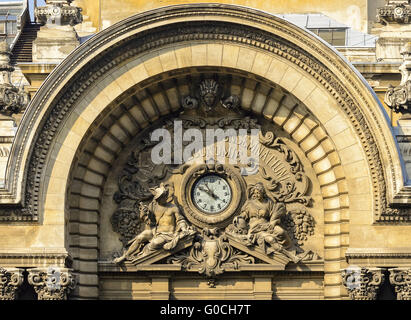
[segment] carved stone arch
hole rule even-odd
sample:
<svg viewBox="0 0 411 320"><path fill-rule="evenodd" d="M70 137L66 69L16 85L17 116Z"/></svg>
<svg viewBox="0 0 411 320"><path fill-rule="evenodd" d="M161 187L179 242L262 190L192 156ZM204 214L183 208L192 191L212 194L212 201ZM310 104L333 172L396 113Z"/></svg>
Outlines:
<svg viewBox="0 0 411 320"><path fill-rule="evenodd" d="M99 208L102 189L108 171L117 151L130 141L136 132L178 107L180 93L171 87L164 91L166 95L150 96L142 101L135 99L133 108L123 104L124 98L145 90L154 82L176 78L191 69L198 73L207 71L237 73L273 87L280 86L288 92L280 102L256 90L241 102L243 107L270 119L293 137L311 162L322 187L325 218L324 295L327 299L344 296L339 271L344 265L344 252L349 243L348 223L354 210L360 215L356 223L370 224L386 214L389 202L403 184L401 165L395 145L380 105L360 76L327 45L314 36L279 18L247 8L221 5L182 5L168 8L164 13L161 9L134 16L100 33L74 52L55 70L33 100L20 126L12 151L14 159L8 169L7 190L11 202L22 203L25 209L23 215L13 215L13 219L41 221L41 229L36 242L41 243L48 229L61 229L61 240L55 247L74 249L80 273L78 297L98 297L97 273ZM362 193L348 193L350 183L361 184ZM295 101L301 101L311 114L299 114ZM155 99L168 100L169 106L160 104ZM107 126L100 135L101 124ZM66 196L70 185L72 194ZM210 20L216 27L210 28Z"/></svg>

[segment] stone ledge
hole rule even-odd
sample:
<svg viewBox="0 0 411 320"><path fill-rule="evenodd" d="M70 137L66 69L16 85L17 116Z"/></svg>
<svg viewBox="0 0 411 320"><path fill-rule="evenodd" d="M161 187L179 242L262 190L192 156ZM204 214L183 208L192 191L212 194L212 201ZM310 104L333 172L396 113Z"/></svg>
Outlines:
<svg viewBox="0 0 411 320"><path fill-rule="evenodd" d="M65 267L71 265L72 259L68 253L64 248L43 248L35 249L18 248L5 250L0 251L0 266L5 267L45 267L49 266L60 267Z"/></svg>
<svg viewBox="0 0 411 320"><path fill-rule="evenodd" d="M397 247L395 248L348 248L345 254L347 263L351 265L356 265L375 267L398 267L411 266L411 248L407 247Z"/></svg>

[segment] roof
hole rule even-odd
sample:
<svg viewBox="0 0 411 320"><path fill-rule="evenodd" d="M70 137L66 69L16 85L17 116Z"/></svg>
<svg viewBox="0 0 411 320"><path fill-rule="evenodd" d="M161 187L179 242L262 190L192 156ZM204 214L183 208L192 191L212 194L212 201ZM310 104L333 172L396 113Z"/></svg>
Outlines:
<svg viewBox="0 0 411 320"><path fill-rule="evenodd" d="M346 42L345 47L375 47L375 43L378 38L377 36L368 34L355 30L351 27L335 20L323 14L317 13L312 13L308 14L287 14L277 15L301 27L309 30L312 29L339 29L346 30Z"/></svg>

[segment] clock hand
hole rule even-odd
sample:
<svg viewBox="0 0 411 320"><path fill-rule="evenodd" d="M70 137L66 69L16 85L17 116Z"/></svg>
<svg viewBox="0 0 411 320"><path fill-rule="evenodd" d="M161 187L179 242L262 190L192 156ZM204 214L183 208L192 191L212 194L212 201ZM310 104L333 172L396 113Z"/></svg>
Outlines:
<svg viewBox="0 0 411 320"><path fill-rule="evenodd" d="M213 192L215 191L209 188L207 183L205 184L208 189L210 192L211 196L215 199L220 199L218 195Z"/></svg>
<svg viewBox="0 0 411 320"><path fill-rule="evenodd" d="M216 195L215 194L212 190L211 191L207 184L205 184L207 188L208 189L206 189L199 187L200 190L205 192L213 198L215 199L220 198Z"/></svg>

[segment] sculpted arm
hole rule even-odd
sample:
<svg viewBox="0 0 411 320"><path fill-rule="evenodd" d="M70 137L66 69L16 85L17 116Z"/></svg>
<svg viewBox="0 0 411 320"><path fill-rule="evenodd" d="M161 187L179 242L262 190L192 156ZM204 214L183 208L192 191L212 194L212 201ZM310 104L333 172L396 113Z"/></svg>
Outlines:
<svg viewBox="0 0 411 320"><path fill-rule="evenodd" d="M281 217L286 214L286 209L284 204L283 203L279 203L276 205L275 206L273 202L270 209L271 209L270 223L273 227L280 224L281 220Z"/></svg>
<svg viewBox="0 0 411 320"><path fill-rule="evenodd" d="M177 225L176 231L178 232L187 230L189 227L183 215L181 214L179 209L177 208L179 207L176 207L172 209L175 216L176 222L176 227Z"/></svg>

